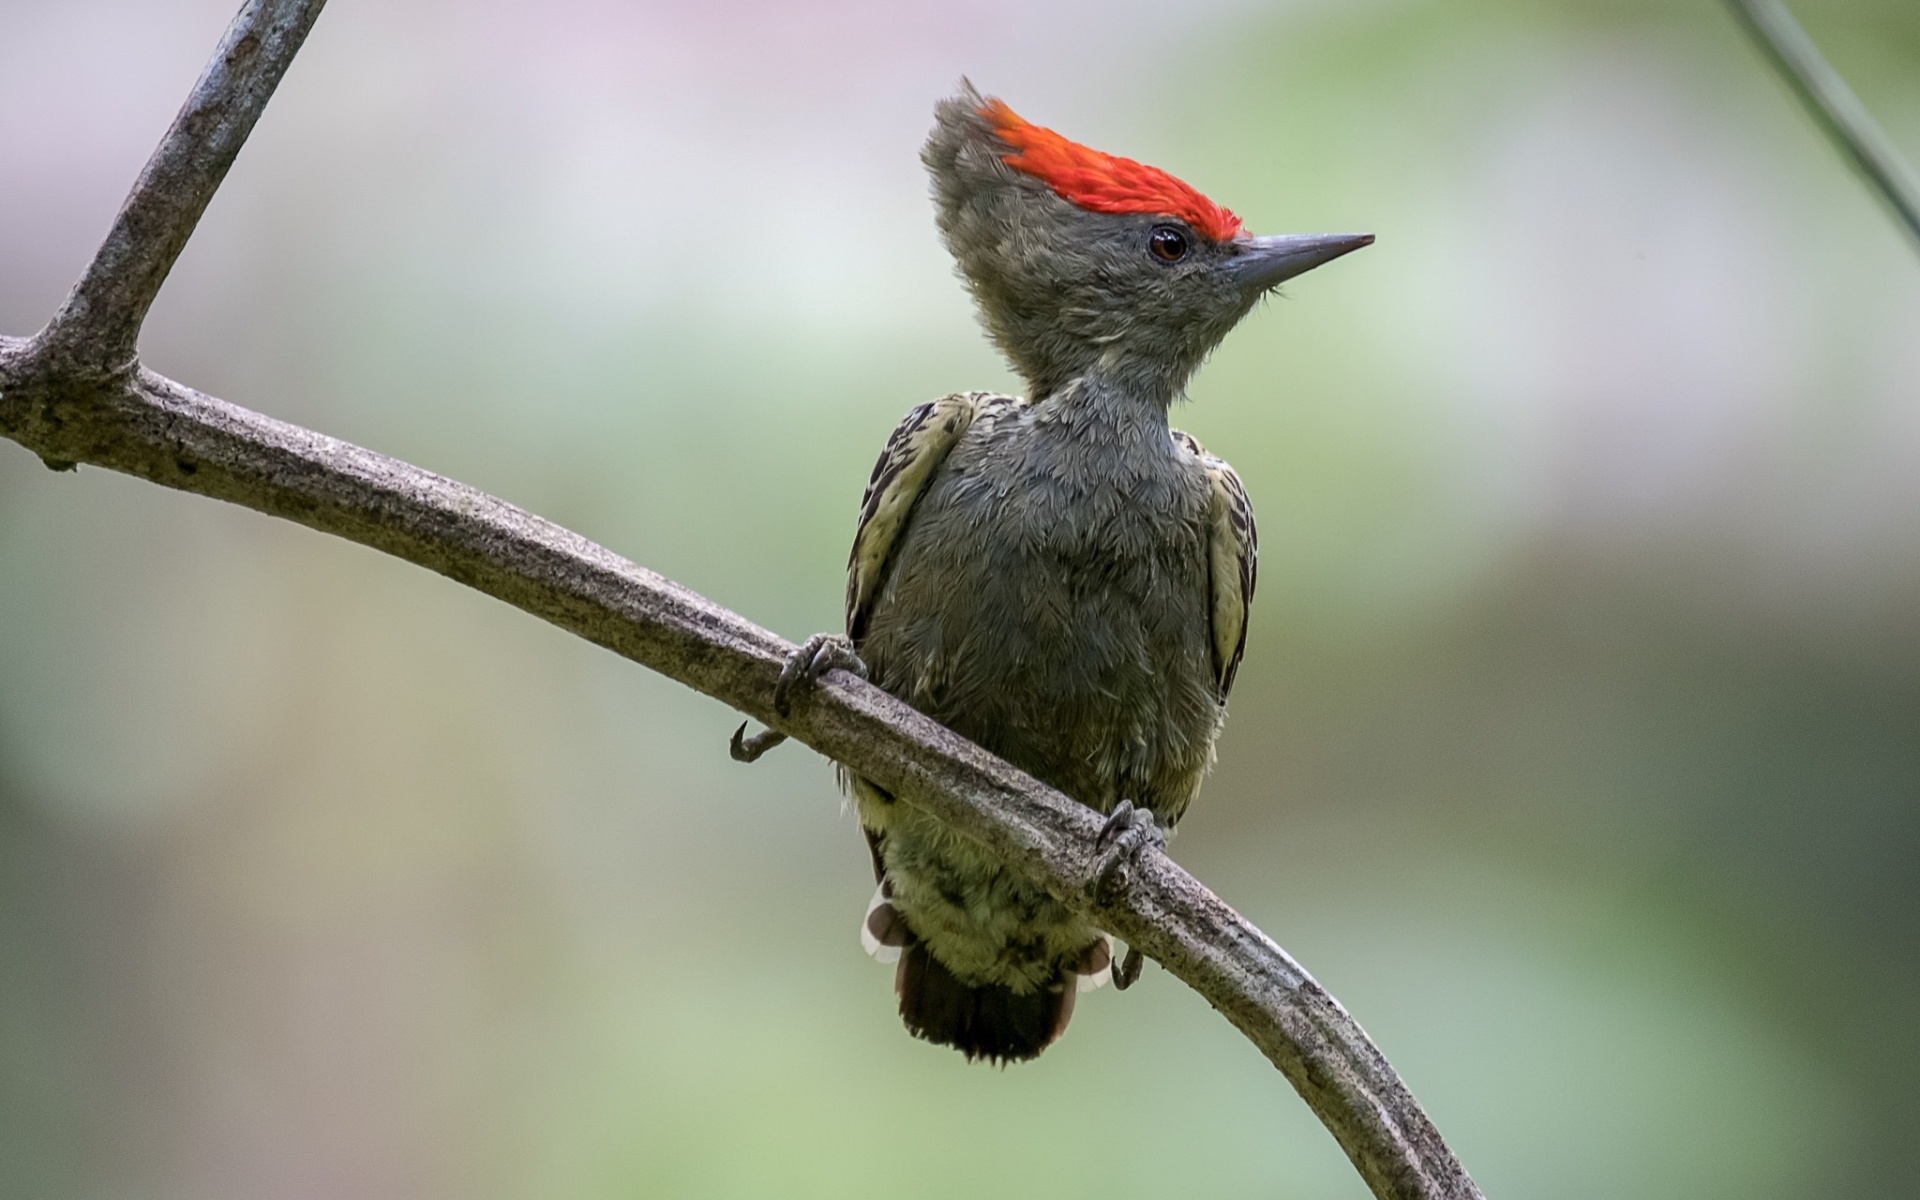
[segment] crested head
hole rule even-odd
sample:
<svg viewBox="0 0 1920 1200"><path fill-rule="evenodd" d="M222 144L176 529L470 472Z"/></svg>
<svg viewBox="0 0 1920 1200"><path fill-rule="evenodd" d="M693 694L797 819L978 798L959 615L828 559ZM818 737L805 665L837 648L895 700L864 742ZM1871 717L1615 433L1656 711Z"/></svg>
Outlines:
<svg viewBox="0 0 1920 1200"><path fill-rule="evenodd" d="M1097 375L1121 391L1164 404L1172 401L1217 342L1279 281L1372 240L1368 237L1272 239L1252 237L1231 212L1165 171L1084 146L1021 118L1004 101L986 98L963 82L961 93L937 104L935 125L921 156L931 175L938 227L978 305L985 328L1039 399L1084 376Z"/></svg>
<svg viewBox="0 0 1920 1200"><path fill-rule="evenodd" d="M1000 158L1003 163L1040 180L1061 197L1082 208L1102 213L1176 216L1213 241L1227 241L1243 230L1239 218L1188 184L1159 169L1128 158L1108 154L1074 142L1053 130L1027 122L999 98L988 98L978 111L999 138L1013 150Z"/></svg>

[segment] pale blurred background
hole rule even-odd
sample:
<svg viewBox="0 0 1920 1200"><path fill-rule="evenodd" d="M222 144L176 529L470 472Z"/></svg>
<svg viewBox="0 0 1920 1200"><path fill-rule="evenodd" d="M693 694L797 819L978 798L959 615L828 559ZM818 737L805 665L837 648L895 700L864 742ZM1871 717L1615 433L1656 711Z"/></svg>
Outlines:
<svg viewBox="0 0 1920 1200"><path fill-rule="evenodd" d="M1910 1195L1920 1143L1920 262L1712 1L1371 3L615 3L611 0L333 0L162 296L143 343L150 364L209 392L453 475L567 524L793 638L838 625L845 546L869 463L905 408L951 389L1010 386L933 234L917 152L934 102L964 74L1038 121L1185 176L1264 232L1370 229L1379 245L1299 281L1229 338L1176 418L1241 469L1262 521L1263 584L1220 766L1173 853L1302 959L1380 1041L1491 1197L1691 1199ZM1002 1073L907 1038L854 932L872 880L825 763L794 745L747 769L727 760L724 708L444 579L297 527L90 468L62 476L0 442L0 1196L29 1198L1364 1197L1360 1182L1287 1084L1202 1001L1154 967L1136 992L1095 996L1042 1061ZM0 0L0 332L28 334L58 305L229 19L236 0ZM1909 154L1920 157L1920 6L1906 0L1804 0L1802 19Z"/></svg>

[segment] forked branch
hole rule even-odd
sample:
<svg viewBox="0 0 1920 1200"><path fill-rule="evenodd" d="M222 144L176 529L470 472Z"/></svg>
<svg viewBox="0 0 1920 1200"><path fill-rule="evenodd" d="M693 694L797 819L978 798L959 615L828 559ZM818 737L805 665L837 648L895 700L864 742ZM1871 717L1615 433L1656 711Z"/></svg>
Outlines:
<svg viewBox="0 0 1920 1200"><path fill-rule="evenodd" d="M1387 1061L1340 1005L1282 949L1159 851L1145 850L1115 894L1095 895L1097 815L854 677L832 671L783 717L773 709L774 684L792 645L728 610L569 531L484 493L397 460L217 400L140 368L133 356L139 326L154 295L324 1L249 0L128 199L105 245L49 328L32 340L0 339L0 431L58 466L86 462L272 514L375 548L451 577L699 690L839 761L989 846L1073 908L1148 954L1208 999L1288 1077L1382 1200L1467 1200L1481 1195Z"/></svg>
<svg viewBox="0 0 1920 1200"><path fill-rule="evenodd" d="M127 366L134 358L138 334L150 305L324 5L325 0L247 0L163 140L137 180L98 253L43 334L48 351L70 356L78 368L111 369Z"/></svg>

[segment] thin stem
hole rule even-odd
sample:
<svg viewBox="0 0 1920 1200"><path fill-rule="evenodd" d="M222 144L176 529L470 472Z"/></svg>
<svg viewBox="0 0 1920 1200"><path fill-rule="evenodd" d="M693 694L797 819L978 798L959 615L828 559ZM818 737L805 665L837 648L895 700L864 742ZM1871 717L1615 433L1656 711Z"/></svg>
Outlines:
<svg viewBox="0 0 1920 1200"><path fill-rule="evenodd" d="M99 251L41 337L53 350L70 358L76 367L111 371L125 368L134 358L139 331L149 307L323 7L326 0L247 0L230 24L220 44L173 123L138 178Z"/></svg>
<svg viewBox="0 0 1920 1200"><path fill-rule="evenodd" d="M1727 0L1733 13L1809 111L1818 125L1888 207L1920 248L1920 182L1901 154L1837 72L1827 62L1781 0Z"/></svg>

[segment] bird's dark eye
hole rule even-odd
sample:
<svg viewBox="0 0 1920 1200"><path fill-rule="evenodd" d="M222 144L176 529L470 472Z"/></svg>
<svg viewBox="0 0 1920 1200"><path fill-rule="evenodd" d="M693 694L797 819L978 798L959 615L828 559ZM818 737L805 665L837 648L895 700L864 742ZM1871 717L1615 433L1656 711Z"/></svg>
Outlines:
<svg viewBox="0 0 1920 1200"><path fill-rule="evenodd" d="M1189 241L1186 235L1178 229L1170 226L1160 226L1153 229L1149 238L1149 248L1155 256L1165 262L1178 262L1186 256L1189 250Z"/></svg>

